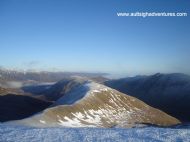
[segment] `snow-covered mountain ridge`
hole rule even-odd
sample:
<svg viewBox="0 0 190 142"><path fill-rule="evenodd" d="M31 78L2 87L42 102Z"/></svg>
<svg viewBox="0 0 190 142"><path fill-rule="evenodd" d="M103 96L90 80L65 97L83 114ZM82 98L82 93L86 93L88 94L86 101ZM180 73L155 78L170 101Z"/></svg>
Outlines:
<svg viewBox="0 0 190 142"><path fill-rule="evenodd" d="M133 97L124 94L108 87L92 81L85 78L79 78L77 77L70 80L57 82L54 87L62 85L62 88L58 91L63 92L51 107L45 110L41 113L25 119L17 121L9 122L9 124L15 124L39 127L61 127L59 126L68 127L116 127L114 126L123 127L131 127L138 123L146 123L164 126L174 125L180 123L177 119L174 118L159 110L155 109L151 107L139 100ZM47 94L49 95L56 96L56 94Z"/></svg>

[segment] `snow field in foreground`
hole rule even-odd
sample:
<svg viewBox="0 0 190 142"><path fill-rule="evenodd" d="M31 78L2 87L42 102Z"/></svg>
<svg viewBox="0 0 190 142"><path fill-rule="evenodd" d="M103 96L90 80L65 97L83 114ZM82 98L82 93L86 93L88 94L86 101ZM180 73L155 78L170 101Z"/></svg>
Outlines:
<svg viewBox="0 0 190 142"><path fill-rule="evenodd" d="M105 142L109 141L118 142L131 142L129 141L140 142L145 141L145 142L149 141L156 142L156 141L179 142L183 141L184 142L189 142L190 140L190 129L184 128L173 129L169 128L160 128L154 127L136 128L127 129L113 128L108 129L100 128L35 128L27 127L15 126L0 124L0 142L29 142L27 141L34 142L75 142L90 141L88 142L95 141L100 141Z"/></svg>

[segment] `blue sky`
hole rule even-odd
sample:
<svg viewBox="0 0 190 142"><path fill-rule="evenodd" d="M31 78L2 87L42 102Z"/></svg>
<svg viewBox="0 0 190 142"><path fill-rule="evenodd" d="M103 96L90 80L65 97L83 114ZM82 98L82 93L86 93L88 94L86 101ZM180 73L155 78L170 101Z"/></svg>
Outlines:
<svg viewBox="0 0 190 142"><path fill-rule="evenodd" d="M96 72L106 72L116 74L132 75L141 74L150 74L158 72L166 73L175 72L180 72L190 74L190 68L189 64L190 58L190 16L184 17L149 17L145 18L137 17L117 17L117 12L185 12L190 13L190 0L160 0L158 1L146 0L61 0L2 0L0 2L0 66L11 68L26 69L54 70L73 71Z"/></svg>

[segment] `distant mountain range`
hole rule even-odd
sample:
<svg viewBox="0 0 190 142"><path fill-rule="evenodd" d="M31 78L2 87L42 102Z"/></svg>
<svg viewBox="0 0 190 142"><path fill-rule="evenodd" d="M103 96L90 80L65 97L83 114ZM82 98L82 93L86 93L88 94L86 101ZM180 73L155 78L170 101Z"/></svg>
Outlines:
<svg viewBox="0 0 190 142"><path fill-rule="evenodd" d="M135 97L145 102L150 105L163 111L181 120L182 121L190 121L190 76L183 74L176 73L172 74L163 74L157 73L157 74L149 76L141 76L131 77L120 79L106 81L104 84L119 91Z"/></svg>
<svg viewBox="0 0 190 142"><path fill-rule="evenodd" d="M34 81L47 82L56 82L66 77L76 76L93 77L102 76L107 74L105 73L93 73L75 72L58 72L42 71L36 72L38 71L26 71L12 70L1 68L0 69L0 78L1 80L20 81L25 81L30 80Z"/></svg>

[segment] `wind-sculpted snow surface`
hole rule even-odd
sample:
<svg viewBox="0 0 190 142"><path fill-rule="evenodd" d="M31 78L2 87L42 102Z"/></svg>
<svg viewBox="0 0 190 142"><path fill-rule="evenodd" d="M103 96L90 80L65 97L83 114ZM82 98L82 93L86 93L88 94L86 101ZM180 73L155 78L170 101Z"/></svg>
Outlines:
<svg viewBox="0 0 190 142"><path fill-rule="evenodd" d="M109 129L101 128L36 128L7 125L3 124L5 125L0 125L0 142L35 142L83 142L81 141L90 142L108 142L106 141L113 142L158 142L162 141L173 142L189 142L190 138L190 129L186 128L177 128L179 129L171 128L160 128L156 127L134 128L125 129L117 128L107 128Z"/></svg>

